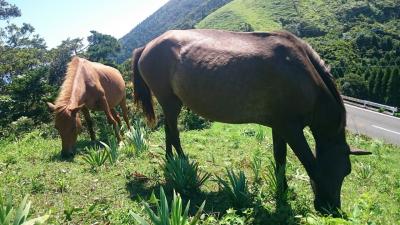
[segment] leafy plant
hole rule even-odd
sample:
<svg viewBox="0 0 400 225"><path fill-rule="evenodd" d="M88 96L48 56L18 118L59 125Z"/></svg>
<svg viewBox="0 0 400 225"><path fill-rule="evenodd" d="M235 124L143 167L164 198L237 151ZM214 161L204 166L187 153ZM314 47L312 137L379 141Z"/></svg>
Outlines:
<svg viewBox="0 0 400 225"><path fill-rule="evenodd" d="M92 148L87 148L87 147L85 148L88 153L84 156L83 155L83 160L88 163L91 167L91 169L95 169L104 165L110 156L107 150L102 150L98 147Z"/></svg>
<svg viewBox="0 0 400 225"><path fill-rule="evenodd" d="M166 178L167 183L171 184L173 188L182 194L188 194L194 191L198 191L200 187L206 180L210 178L211 174L207 173L201 175L198 167L198 163L194 162L195 161L190 161L188 157L172 156L165 160L163 165L165 180Z"/></svg>
<svg viewBox="0 0 400 225"><path fill-rule="evenodd" d="M3 225L26 225L41 224L45 222L49 217L49 215L47 215L31 219L28 219L30 207L31 207L31 201L28 201L28 199L29 195L26 195L19 205L18 209L16 209L15 214L14 213L14 210L12 202L12 198L10 195L5 201L0 195L0 224ZM14 220L11 219L14 214L15 215Z"/></svg>
<svg viewBox="0 0 400 225"><path fill-rule="evenodd" d="M132 145L136 155L138 155L148 150L149 147L146 139L147 133L144 127L140 125L140 122L135 122L131 128L131 129L126 132L125 134L125 138L124 143L126 148L129 149Z"/></svg>
<svg viewBox="0 0 400 225"><path fill-rule="evenodd" d="M217 177L219 184L230 199L234 206L239 209L245 208L251 205L251 195L249 191L245 175L243 171L240 171L238 175L234 174L236 173L231 169L226 168L227 175L229 180L227 181L217 176Z"/></svg>
<svg viewBox="0 0 400 225"><path fill-rule="evenodd" d="M202 204L189 223L189 218L188 214L190 205L190 201L187 203L184 212L182 206L183 204L180 195L174 192L173 199L170 206L171 209L169 209L168 202L163 189L161 186L160 191L160 200L156 200L155 203L157 208L157 212L154 212L148 204L144 201L145 210L150 218L152 224L157 225L195 225L199 220L205 204L205 200ZM136 213L130 212L130 213L136 220L139 224L144 225L151 225L147 221Z"/></svg>
<svg viewBox="0 0 400 225"><path fill-rule="evenodd" d="M116 164L118 160L119 154L118 148L119 148L117 140L114 138L109 138L108 144L105 143L100 141L100 142L104 147L107 152L109 157L108 158L111 165L115 165Z"/></svg>

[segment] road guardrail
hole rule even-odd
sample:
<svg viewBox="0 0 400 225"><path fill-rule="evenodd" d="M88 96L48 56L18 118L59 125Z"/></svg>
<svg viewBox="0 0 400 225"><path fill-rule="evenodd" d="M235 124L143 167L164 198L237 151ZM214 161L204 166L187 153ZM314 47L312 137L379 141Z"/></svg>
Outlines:
<svg viewBox="0 0 400 225"><path fill-rule="evenodd" d="M363 106L365 108L370 107L380 109L391 112L393 116L398 111L397 107L394 107L381 104L365 100L363 100L352 97L342 95L343 100L348 102L351 103L356 103Z"/></svg>

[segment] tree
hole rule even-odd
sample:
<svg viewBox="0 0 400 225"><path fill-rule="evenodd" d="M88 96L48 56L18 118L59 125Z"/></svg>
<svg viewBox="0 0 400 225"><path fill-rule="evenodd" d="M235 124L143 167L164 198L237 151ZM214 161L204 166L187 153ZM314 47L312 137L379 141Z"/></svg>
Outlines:
<svg viewBox="0 0 400 225"><path fill-rule="evenodd" d="M382 93L383 93L382 86L382 79L384 75L383 70L379 69L381 70L378 70L378 73L375 78L375 81L373 89L373 99L378 102L383 102Z"/></svg>
<svg viewBox="0 0 400 225"><path fill-rule="evenodd" d="M50 63L48 83L52 85L60 86L64 76L66 72L68 62L70 61L72 56L79 54L82 50L83 46L82 39L78 38L72 39L68 39L63 41L58 47L53 49L49 52L50 58L54 59Z"/></svg>
<svg viewBox="0 0 400 225"><path fill-rule="evenodd" d="M96 31L91 31L91 35L86 39L89 41L89 45L86 52L88 59L92 61L101 62L106 64L110 64L114 65L114 59L117 55L117 54L121 49L121 47L117 39L109 35L102 34Z"/></svg>
<svg viewBox="0 0 400 225"><path fill-rule="evenodd" d="M19 8L18 8L14 5L12 5L8 3L4 0L0 0L0 20L6 20L13 17L17 17L21 16L21 12L20 12Z"/></svg>
<svg viewBox="0 0 400 225"><path fill-rule="evenodd" d="M385 104L387 101L387 95L388 89L387 91L388 85L388 84L391 74L391 69L389 68L388 67L385 71L384 76L382 78L382 91L381 95L383 100L384 100Z"/></svg>
<svg viewBox="0 0 400 225"><path fill-rule="evenodd" d="M400 107L400 74L399 69L397 66L392 72L388 83L387 94L387 104L395 106Z"/></svg>
<svg viewBox="0 0 400 225"><path fill-rule="evenodd" d="M374 96L373 91L375 84L375 79L377 75L377 71L376 70L372 70L371 73L371 75L368 80L368 89L369 95L371 100L374 100Z"/></svg>
<svg viewBox="0 0 400 225"><path fill-rule="evenodd" d="M368 88L367 83L363 78L363 77L353 73L349 73L351 74L347 74L343 77L338 79L337 81L339 85L339 89L340 89L342 94L348 96L364 99L367 98L368 94Z"/></svg>

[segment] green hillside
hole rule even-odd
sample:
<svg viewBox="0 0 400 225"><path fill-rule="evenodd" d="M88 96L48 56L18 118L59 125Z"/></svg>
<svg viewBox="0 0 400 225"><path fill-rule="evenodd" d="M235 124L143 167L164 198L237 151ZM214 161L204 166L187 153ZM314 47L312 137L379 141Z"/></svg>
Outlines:
<svg viewBox="0 0 400 225"><path fill-rule="evenodd" d="M400 76L399 72L400 60L400 4L388 0L366 1L345 0L339 1L313 0L234 0L214 12L197 24L195 28L211 28L238 31L256 31L287 30L307 40L316 49L332 68L332 73L338 80L344 94L400 107L400 92L395 84L400 86ZM384 73L388 75L384 79Z"/></svg>
<svg viewBox="0 0 400 225"><path fill-rule="evenodd" d="M138 25L122 38L120 40L122 47L121 53L117 58L121 62L130 57L133 49L142 46L154 38L166 31L172 29L184 29L193 28L195 24L196 24L212 12L232 0L171 0L162 7Z"/></svg>

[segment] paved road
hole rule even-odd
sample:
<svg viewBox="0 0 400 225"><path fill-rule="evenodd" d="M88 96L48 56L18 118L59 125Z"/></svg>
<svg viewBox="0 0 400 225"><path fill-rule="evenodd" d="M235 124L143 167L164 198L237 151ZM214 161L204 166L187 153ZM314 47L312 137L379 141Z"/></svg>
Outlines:
<svg viewBox="0 0 400 225"><path fill-rule="evenodd" d="M347 129L354 133L361 134L374 138L382 140L389 143L395 144L400 146L400 118L398 118L376 112L369 110L357 107L352 105L346 104L347 116Z"/></svg>

